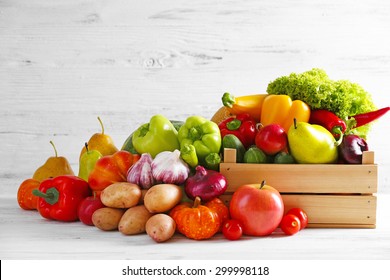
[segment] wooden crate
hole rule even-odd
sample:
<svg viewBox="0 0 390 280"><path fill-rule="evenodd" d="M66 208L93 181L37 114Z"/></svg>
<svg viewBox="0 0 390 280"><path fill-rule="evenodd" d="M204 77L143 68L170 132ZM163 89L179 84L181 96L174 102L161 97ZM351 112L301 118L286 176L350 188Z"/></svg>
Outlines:
<svg viewBox="0 0 390 280"><path fill-rule="evenodd" d="M260 183L264 180L279 191L282 195L286 211L293 207L299 207L305 210L309 217L309 227L342 228L376 228L376 209L377 201L376 196L377 188L378 168L374 161L374 152L363 152L363 164L256 164L236 163L236 149L224 149L224 162L220 164L220 172L227 178L228 188L226 193L221 197L227 204L236 189L241 185L245 184Z"/></svg>

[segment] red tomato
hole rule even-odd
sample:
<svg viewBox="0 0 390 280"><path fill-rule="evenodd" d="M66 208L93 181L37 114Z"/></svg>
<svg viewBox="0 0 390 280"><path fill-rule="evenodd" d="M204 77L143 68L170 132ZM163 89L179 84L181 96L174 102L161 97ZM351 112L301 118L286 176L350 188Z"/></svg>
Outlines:
<svg viewBox="0 0 390 280"><path fill-rule="evenodd" d="M308 223L308 216L306 212L300 208L292 208L286 213L288 214L292 214L298 217L300 221L301 225L301 229L307 228L306 227Z"/></svg>
<svg viewBox="0 0 390 280"><path fill-rule="evenodd" d="M280 227L285 234L290 235L296 234L300 229L301 227L300 221L298 217L292 214L286 214L282 219L281 224L280 222Z"/></svg>
<svg viewBox="0 0 390 280"><path fill-rule="evenodd" d="M237 240L241 238L243 232L242 227L239 221L235 220L229 220L224 223L222 228L222 232L225 238L229 240Z"/></svg>
<svg viewBox="0 0 390 280"><path fill-rule="evenodd" d="M268 155L274 155L283 150L286 149L288 143L287 134L281 126L277 124L271 124L261 128L257 133L255 137L255 143L258 148Z"/></svg>

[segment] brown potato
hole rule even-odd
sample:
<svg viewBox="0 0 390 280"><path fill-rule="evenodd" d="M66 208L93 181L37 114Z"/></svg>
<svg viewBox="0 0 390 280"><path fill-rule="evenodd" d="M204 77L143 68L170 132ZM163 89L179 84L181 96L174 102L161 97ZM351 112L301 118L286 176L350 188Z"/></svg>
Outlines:
<svg viewBox="0 0 390 280"><path fill-rule="evenodd" d="M145 227L146 223L148 220L153 214L148 211L144 205L140 205L129 208L126 211L120 220L118 227L119 231L124 234L127 235L132 235L142 233L146 232L145 231Z"/></svg>
<svg viewBox="0 0 390 280"><path fill-rule="evenodd" d="M182 197L183 193L182 189L178 186L173 184L159 184L151 187L146 193L144 199L144 204L147 209L152 213L162 213L168 211L174 207L175 205L179 203Z"/></svg>
<svg viewBox="0 0 390 280"><path fill-rule="evenodd" d="M103 204L108 207L121 208L129 208L137 205L140 200L141 196L141 188L137 185L132 183L126 182L118 182L110 185L104 189L101 193L100 197Z"/></svg>
<svg viewBox="0 0 390 280"><path fill-rule="evenodd" d="M118 229L118 225L121 218L125 211L124 209L113 208L109 207L105 207L95 210L92 216L93 225L102 230L109 231Z"/></svg>
<svg viewBox="0 0 390 280"><path fill-rule="evenodd" d="M150 218L149 219L146 224L146 231L147 233L154 241L159 242L164 242L168 240L174 235L176 228L176 224L174 220L168 215L166 214L160 213L155 215Z"/></svg>

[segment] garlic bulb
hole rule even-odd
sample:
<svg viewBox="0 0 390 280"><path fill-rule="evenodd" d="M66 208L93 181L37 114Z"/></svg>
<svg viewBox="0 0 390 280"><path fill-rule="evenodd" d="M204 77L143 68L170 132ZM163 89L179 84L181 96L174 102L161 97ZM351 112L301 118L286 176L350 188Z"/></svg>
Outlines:
<svg viewBox="0 0 390 280"><path fill-rule="evenodd" d="M180 151L176 149L173 152L169 151L165 151L158 154L156 156L151 164L153 176L157 181L169 184L183 184L188 177L190 170L187 164L181 159L180 155Z"/></svg>
<svg viewBox="0 0 390 280"><path fill-rule="evenodd" d="M132 165L128 171L127 176L127 180L128 182L136 184L142 188L147 189L148 189L155 184L155 181L153 177L152 172L151 164L153 160L150 154L148 153L143 153L138 161L133 165Z"/></svg>

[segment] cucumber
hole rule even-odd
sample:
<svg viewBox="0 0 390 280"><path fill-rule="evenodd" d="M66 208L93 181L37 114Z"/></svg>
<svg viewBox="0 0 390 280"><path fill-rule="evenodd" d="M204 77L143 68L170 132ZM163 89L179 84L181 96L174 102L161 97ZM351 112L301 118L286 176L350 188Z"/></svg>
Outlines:
<svg viewBox="0 0 390 280"><path fill-rule="evenodd" d="M236 136L232 134L228 134L224 136L222 140L222 145L223 149L225 148L229 148L236 149L236 162L238 163L242 163L243 161L244 155L246 151L245 147L244 146L237 136Z"/></svg>
<svg viewBox="0 0 390 280"><path fill-rule="evenodd" d="M252 146L245 152L243 160L244 163L267 163L268 161L267 155L260 149L258 147L254 146Z"/></svg>

